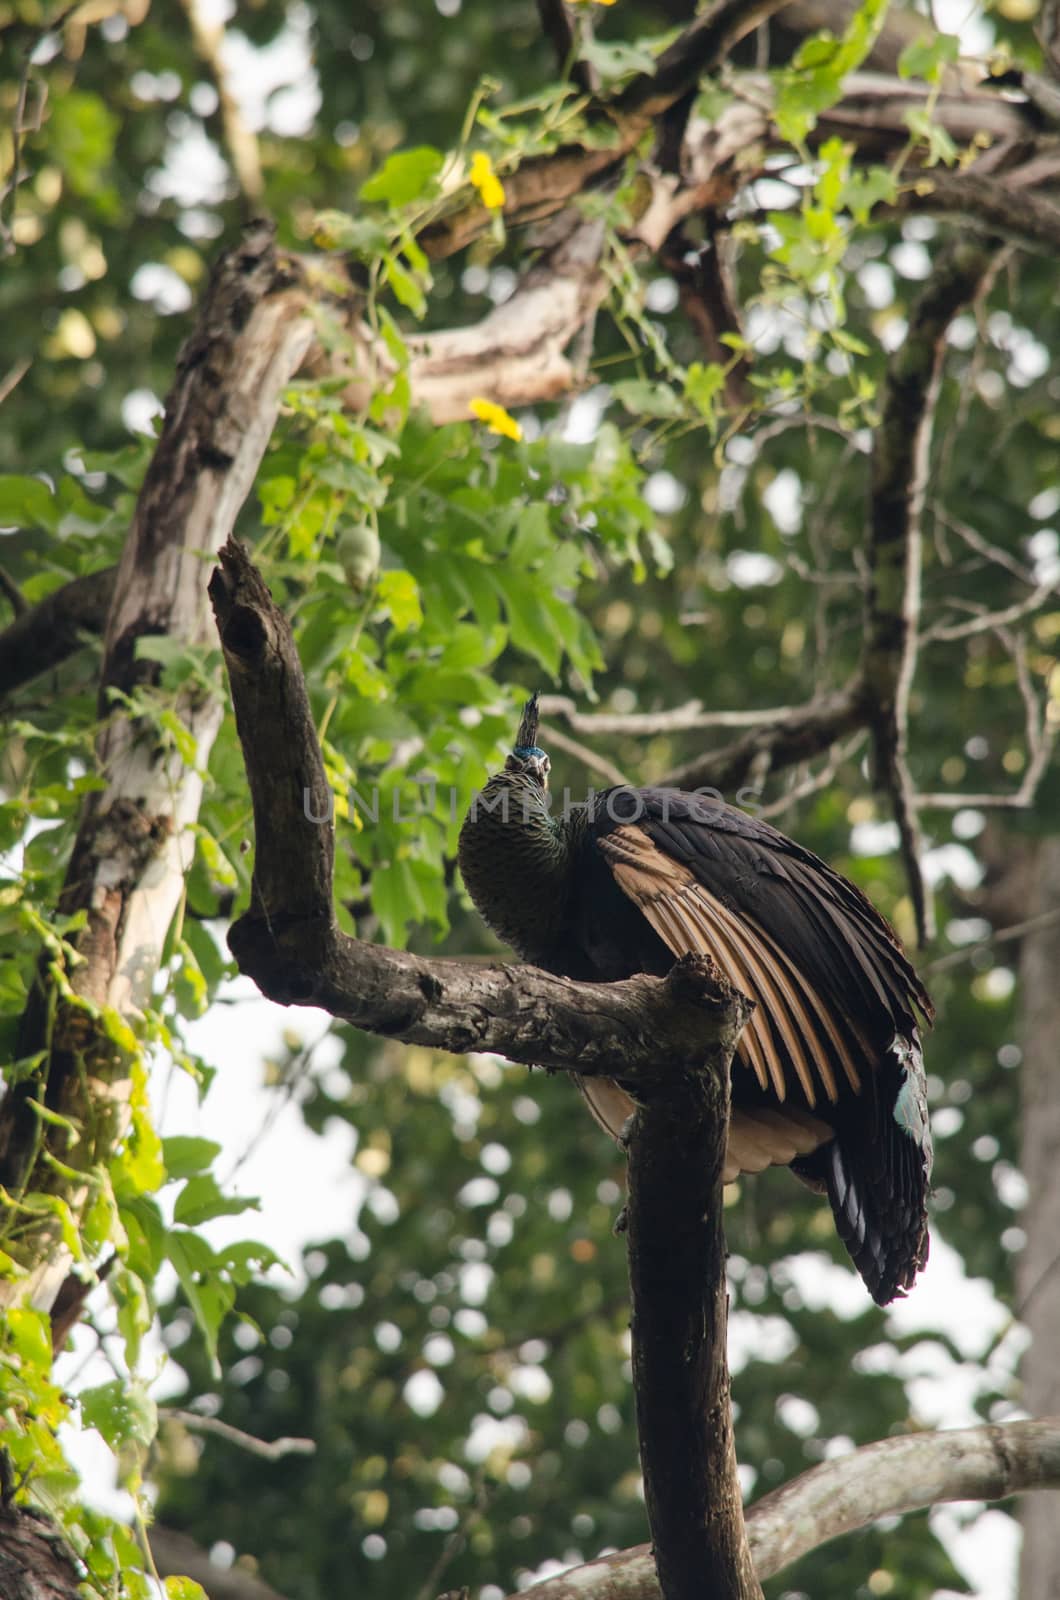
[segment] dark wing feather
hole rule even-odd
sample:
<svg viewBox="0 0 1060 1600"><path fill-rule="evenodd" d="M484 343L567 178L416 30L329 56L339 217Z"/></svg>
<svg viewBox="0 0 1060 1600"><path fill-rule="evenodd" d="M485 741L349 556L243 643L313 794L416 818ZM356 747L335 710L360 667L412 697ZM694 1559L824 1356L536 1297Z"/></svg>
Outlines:
<svg viewBox="0 0 1060 1600"><path fill-rule="evenodd" d="M926 1203L931 1153L924 1100L917 1013L931 1020L932 1004L892 929L859 890L820 859L763 822L703 797L672 790L611 790L596 803L592 833L620 888L634 901L670 949L708 949L726 973L759 1003L738 1052L757 1080L734 1080L734 1108L743 1100L800 1102L835 1130L832 1142L793 1163L799 1174L828 1191L839 1232L874 1297L883 1304L910 1286L927 1253Z"/></svg>

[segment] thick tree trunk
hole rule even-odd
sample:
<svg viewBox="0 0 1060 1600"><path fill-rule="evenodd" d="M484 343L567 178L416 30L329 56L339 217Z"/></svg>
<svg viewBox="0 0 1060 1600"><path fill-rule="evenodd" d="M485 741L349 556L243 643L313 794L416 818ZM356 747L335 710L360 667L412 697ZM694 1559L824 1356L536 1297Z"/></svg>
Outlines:
<svg viewBox="0 0 1060 1600"><path fill-rule="evenodd" d="M1026 934L1021 952L1022 1004L1022 1169L1030 1191L1025 1220L1027 1243L1020 1260L1018 1283L1022 1319L1031 1333L1032 1342L1023 1362L1023 1405L1034 1416L1060 1411L1060 1352L1057 1342L1060 1325L1060 1071L1057 1064L1060 1039L1060 918ZM1057 1600L1060 1595L1060 1519L1054 1497L1025 1498L1020 1515L1024 1533L1019 1592L1022 1600ZM1060 911L1060 838L1048 838L1037 847L1030 916Z"/></svg>
<svg viewBox="0 0 1060 1600"><path fill-rule="evenodd" d="M52 1524L34 1512L12 1507L0 1509L0 1595L5 1600L78 1600L83 1593L81 1575L71 1554Z"/></svg>

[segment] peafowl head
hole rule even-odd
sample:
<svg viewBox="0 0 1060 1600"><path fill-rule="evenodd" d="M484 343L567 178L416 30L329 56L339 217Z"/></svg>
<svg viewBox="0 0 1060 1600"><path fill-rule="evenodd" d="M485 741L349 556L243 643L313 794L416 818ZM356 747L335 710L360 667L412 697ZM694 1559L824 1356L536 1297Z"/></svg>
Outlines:
<svg viewBox="0 0 1060 1600"><path fill-rule="evenodd" d="M546 752L536 744L539 719L538 704L539 692L535 691L524 707L514 747L505 762L505 771L517 775L524 776L547 793L550 768L550 760Z"/></svg>

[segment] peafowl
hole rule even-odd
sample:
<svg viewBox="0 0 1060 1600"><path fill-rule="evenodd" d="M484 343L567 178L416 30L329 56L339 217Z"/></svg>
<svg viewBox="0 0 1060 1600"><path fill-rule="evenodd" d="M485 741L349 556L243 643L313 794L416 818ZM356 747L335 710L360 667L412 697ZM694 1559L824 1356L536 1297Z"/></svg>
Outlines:
<svg viewBox="0 0 1060 1600"><path fill-rule="evenodd" d="M926 1204L933 1157L917 1014L930 1024L934 1008L892 928L858 889L823 861L766 823L708 796L674 789L614 787L553 816L548 795L549 757L537 744L537 695L526 704L513 752L472 803L459 837L459 865L469 894L486 923L526 961L576 979L614 982L640 972L664 975L679 954L704 951L756 1006L739 1039L732 1076L732 1108L724 1172L726 1182L773 1165L788 1165L809 1187L828 1195L839 1234L874 1299L882 1306L909 1289L928 1255ZM635 1105L619 1081L584 1079L578 1083L598 1122L617 1139Z"/></svg>

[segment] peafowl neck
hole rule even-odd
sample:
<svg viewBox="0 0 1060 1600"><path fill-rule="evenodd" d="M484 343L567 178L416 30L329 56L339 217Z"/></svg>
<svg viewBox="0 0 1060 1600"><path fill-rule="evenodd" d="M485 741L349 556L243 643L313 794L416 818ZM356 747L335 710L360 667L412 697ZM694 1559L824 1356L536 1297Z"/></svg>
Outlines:
<svg viewBox="0 0 1060 1600"><path fill-rule="evenodd" d="M565 920L571 880L570 876L579 812L553 820L542 788L524 776L505 771L494 775L473 802L461 830L458 859L466 887L477 909L492 930L524 959L547 966Z"/></svg>

